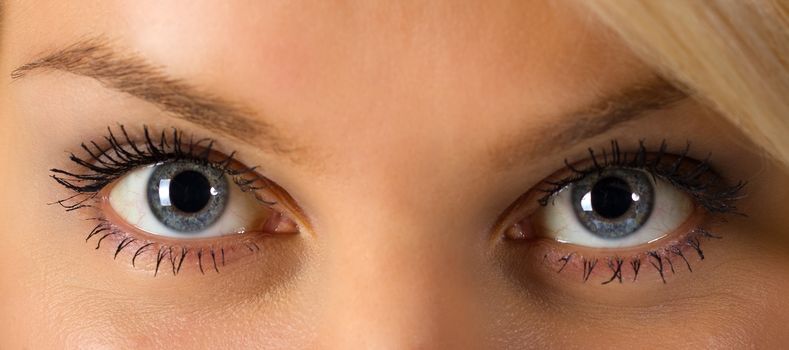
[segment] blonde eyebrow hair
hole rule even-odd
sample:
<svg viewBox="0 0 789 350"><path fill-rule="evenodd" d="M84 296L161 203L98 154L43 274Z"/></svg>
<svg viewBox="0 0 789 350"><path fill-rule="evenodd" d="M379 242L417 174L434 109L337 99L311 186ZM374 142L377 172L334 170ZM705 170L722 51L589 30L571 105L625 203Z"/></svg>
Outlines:
<svg viewBox="0 0 789 350"><path fill-rule="evenodd" d="M12 80L20 79L34 71L42 69L58 70L95 79L105 87L125 93L153 104L169 115L241 140L246 142L250 139L262 140L276 152L285 153L293 150L282 133L256 115L251 108L199 89L181 79L168 76L162 68L150 63L142 57L132 53L119 51L111 46L107 39L99 37L81 41L59 50L49 53L38 59L18 67L11 72Z"/></svg>
<svg viewBox="0 0 789 350"><path fill-rule="evenodd" d="M542 126L538 131L530 130L530 134L544 135L543 139L536 143L532 138L518 137L495 148L491 151L494 168L506 168L511 166L519 156L551 152L561 147L566 147L602 134L624 123L634 121L645 116L650 112L670 108L682 101L687 100L690 96L685 89L656 75L642 82L628 86L612 94L604 96L591 104L560 117L557 122Z"/></svg>
<svg viewBox="0 0 789 350"><path fill-rule="evenodd" d="M104 37L81 41L14 69L11 74L12 80L20 79L32 72L41 69L53 69L96 79L105 87L126 93L153 104L170 115L233 137L248 143L250 139L261 140L277 153L290 153L297 149L278 130L255 115L251 109L199 90L184 81L166 75L161 68L149 63L140 56L115 50ZM491 152L494 167L510 167L516 158L537 153L551 152L557 148L596 136L620 124L638 119L650 111L667 108L689 96L684 90L662 78L654 76L644 82L627 87L612 95L604 97L586 107L562 117L559 122L546 125L540 135L552 135L539 143L524 137L509 141Z"/></svg>
<svg viewBox="0 0 789 350"><path fill-rule="evenodd" d="M648 112L667 108L679 102L688 98L688 94L683 89L679 89L673 84L659 77L654 77L650 80L630 86L612 95L604 97L596 102L577 111L562 119L565 126L556 125L564 131L555 139L554 143L567 143L590 138L624 122L633 121L643 116Z"/></svg>

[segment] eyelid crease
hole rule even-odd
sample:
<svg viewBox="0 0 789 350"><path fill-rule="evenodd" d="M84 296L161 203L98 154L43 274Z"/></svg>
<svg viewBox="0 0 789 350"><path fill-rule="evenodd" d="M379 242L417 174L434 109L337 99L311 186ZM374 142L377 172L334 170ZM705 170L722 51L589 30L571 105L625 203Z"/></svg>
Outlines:
<svg viewBox="0 0 789 350"><path fill-rule="evenodd" d="M558 275L566 275L583 283L598 283L604 285L612 283L637 282L647 269L654 272L656 280L666 284L668 278L684 270L694 273L694 263L705 260L704 250L701 245L703 241L723 238L711 231L711 226L723 222L718 215L705 213L708 217L700 217L685 223L670 235L670 240L630 248L626 250L608 249L597 250L581 246L560 243L546 238L537 238L510 242L528 249L532 256ZM539 251L539 257L533 255Z"/></svg>
<svg viewBox="0 0 789 350"><path fill-rule="evenodd" d="M264 242L269 241L273 237L288 237L294 235L286 234L262 234L232 235L208 239L189 241L177 241L172 239L160 238L153 239L130 232L105 216L90 219L97 222L86 238L86 242L94 240L96 250L102 249L102 246L110 246L115 261L121 254L128 258L132 268L153 272L154 277L171 269L172 276L178 276L186 265L195 266L202 275L212 271L220 273L226 265L243 258L257 253L265 249Z"/></svg>

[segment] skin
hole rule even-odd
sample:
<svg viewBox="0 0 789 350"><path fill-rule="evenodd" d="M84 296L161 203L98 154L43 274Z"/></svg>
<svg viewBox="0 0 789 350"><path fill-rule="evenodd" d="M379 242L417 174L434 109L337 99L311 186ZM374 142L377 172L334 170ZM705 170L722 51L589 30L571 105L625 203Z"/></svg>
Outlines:
<svg viewBox="0 0 789 350"><path fill-rule="evenodd" d="M3 194L0 205L0 348L581 348L774 348L786 343L789 310L784 291L789 289L789 221L785 215L787 172L721 116L692 98L607 129L588 139L547 146L575 121L571 113L656 75L610 32L570 2L351 2L329 5L324 2L263 3L80 1L56 2L4 2L0 51L0 159ZM119 122L139 136L143 123L156 130L176 127L188 134L216 139L219 152L238 151L240 163L263 166L260 172L286 190L304 214L294 216L304 230L297 235L267 240L261 253L236 257L218 273L200 274L192 263L182 274L153 276L150 259L133 268L125 255L113 260L114 245L98 249L83 239L92 226L83 213L65 212L52 202L70 195L49 177L49 168L69 168L66 151L78 152L80 143L98 139ZM504 240L495 222L519 197L562 168L564 159L584 160L587 147L604 148L614 138L631 152L641 138L654 147L664 138L676 152L690 139L695 159L712 153L712 166L727 179L748 181L747 196L737 207L749 217L731 217L714 231L724 239L704 241L706 260L691 256L694 269L667 276L665 285L649 264L636 283L600 285L604 270L583 284L579 268L556 274L551 264L540 264L541 248ZM11 82L10 71L47 53L91 37L103 37L203 91L249 107L249 116L277 128L278 151L264 135L236 137L170 116L152 104L104 87L94 79L54 70L41 70ZM552 249L569 249L541 240Z"/></svg>

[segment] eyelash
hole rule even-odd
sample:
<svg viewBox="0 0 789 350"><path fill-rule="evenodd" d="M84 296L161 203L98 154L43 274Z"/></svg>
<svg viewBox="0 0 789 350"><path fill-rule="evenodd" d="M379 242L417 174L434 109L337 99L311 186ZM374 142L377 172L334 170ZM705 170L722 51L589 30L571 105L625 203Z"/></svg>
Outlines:
<svg viewBox="0 0 789 350"><path fill-rule="evenodd" d="M173 128L171 133L161 132L157 141L151 135L149 128L144 125L144 142L141 146L134 142L123 125L119 125L121 139L108 126L104 139L110 148L104 150L95 142L80 145L88 156L86 160L71 153L68 159L87 171L83 174L53 168L51 178L76 194L51 204L58 204L68 211L94 207L93 202L101 190L130 171L141 166L176 160L187 160L214 167L224 172L245 192L263 189L251 185L262 178L254 172L257 167L230 169L229 164L234 161L235 151L219 161L209 160L214 142L209 139L189 140L185 142L183 133ZM537 200L541 206L547 206L552 198L565 188L593 173L612 167L625 167L645 170L654 177L660 178L693 197L696 202L708 212L715 215L730 214L744 215L736 211L735 202L743 197L741 193L746 183L741 181L728 187L709 165L709 157L701 162L689 159L690 143L666 168L663 163L666 156L667 143L663 141L656 153L648 153L643 141L639 142L638 150L631 154L620 150L619 143L613 140L610 147L610 155L606 148L602 148L602 156L596 154L592 148L588 149L588 162L591 166L580 169L565 161L566 168L572 174L557 181L543 181L550 187L538 190L545 194ZM653 266L665 284L664 261L674 273L673 257L680 257L692 273L692 266L683 252L683 248L692 248L703 261L704 254L700 246L701 238L721 238L706 229L697 226L683 240L667 247L649 251L626 259L616 256L604 258L613 275L602 284L623 280L623 267L631 266L635 282L645 259ZM159 244L159 248L156 252L156 276L164 258L169 256L173 274L177 276L183 262L191 250L184 246ZM99 222L88 234L86 241L103 233L96 244L98 250L103 240L111 235L122 233L102 216L91 218ZM587 282L601 259L581 257L583 281ZM225 264L225 247L212 247L205 253L210 255L214 270L219 272L217 260ZM561 273L578 254L574 252L562 256L556 261L560 266L557 272ZM117 244L114 257L138 239L127 236ZM132 266L140 255L156 243L149 242L137 248L132 258ZM204 273L202 248L195 253L200 271ZM254 242L244 242L245 247L251 252L259 251L260 247ZM257 199L268 205L277 204L255 195ZM251 179L243 177L249 174L257 175ZM689 165L693 168L686 171L680 171ZM543 260L548 259L547 253Z"/></svg>
<svg viewBox="0 0 789 350"><path fill-rule="evenodd" d="M168 134L162 130L158 142L154 141L147 126L143 126L144 136L144 147L138 146L131 138L123 125L119 125L125 144L120 143L111 128L107 127L108 135L104 137L110 148L104 151L94 140L90 142L94 149L83 143L79 146L89 155L90 160L85 160L70 152L69 160L88 170L88 174L79 174L54 168L49 170L55 174L51 175L58 183L79 194L88 193L97 193L113 181L124 175L129 171L138 167L167 161L180 160L187 160L214 167L235 178L248 174L254 174L257 167L253 167L237 170L233 170L228 167L234 160L235 152L231 152L226 158L219 162L209 160L213 147L214 141L206 138L197 140L190 138L188 143L184 143L183 132L173 128L170 141L167 140ZM240 186L248 186L247 182L235 181ZM242 187L242 189L250 190L259 189ZM195 153L198 149L202 149L201 153ZM85 184L77 185L80 182L88 182ZM71 210L79 208L65 207ZM64 200L56 202L62 204ZM123 147L128 145L129 149Z"/></svg>
<svg viewBox="0 0 789 350"><path fill-rule="evenodd" d="M545 194L536 200L540 206L546 207L554 197L569 186L594 173L601 172L610 167L619 167L643 170L651 174L654 180L658 178L667 182L676 188L691 196L698 205L719 222L723 221L722 215L745 215L737 211L735 203L744 196L742 192L747 183L742 181L729 185L713 170L709 162L710 156L700 162L689 157L690 149L690 141L678 156L667 154L668 145L664 139L655 153L648 152L643 140L639 141L638 150L633 153L622 152L617 140L611 140L610 149L602 148L601 155L596 153L592 148L588 148L588 159L580 162L592 165L582 168L578 168L565 159L565 168L571 174L557 181L546 180L542 182L549 187L537 190ZM701 245L702 239L721 239L702 225L688 231L683 239L664 247L637 254L628 258L613 256L598 258L587 258L576 252L561 255L555 262L559 266L557 273L562 273L572 260L579 256L583 282L588 281L602 259L611 271L610 278L604 280L601 284L608 284L616 280L622 283L624 269L629 266L633 274L632 281L636 281L643 265L647 262L655 269L664 284L666 270L676 273L673 258L679 258L689 271L693 271L685 251L690 250L695 252L702 261L705 257ZM546 253L543 257L543 262L552 258ZM668 157L673 157L668 166L665 164Z"/></svg>
<svg viewBox="0 0 789 350"><path fill-rule="evenodd" d="M698 162L688 157L690 150L690 142L687 143L683 152L677 156L668 169L663 167L663 161L668 155L666 151L668 147L667 143L664 139L656 153L648 153L643 140L639 142L638 150L633 154L632 159L628 160L630 154L621 151L618 141L612 140L610 148L611 154L609 155L606 148L602 148L602 163L592 148L588 148L590 167L579 169L572 165L565 158L565 167L573 174L558 181L545 181L551 188L541 190L545 195L537 200L541 206L546 206L551 198L568 186L583 179L590 174L602 171L610 167L621 167L644 170L656 178L661 179L690 195L703 207L709 212L721 214L736 213L735 202L742 198L741 192L747 183L742 181L730 186L724 185L723 180L709 165L710 155L703 161ZM686 174L682 174L680 170L689 163L693 168Z"/></svg>
<svg viewBox="0 0 789 350"><path fill-rule="evenodd" d="M104 149L93 141L79 145L86 155L84 159L72 153L69 154L69 160L85 171L81 173L53 168L51 178L75 194L49 204L59 204L68 212L88 208L95 208L101 191L118 179L134 169L147 165L171 161L185 160L212 167L222 171L226 175L244 192L254 192L255 199L268 206L274 206L278 202L265 199L256 191L273 187L269 181L256 173L257 167L233 168L235 152L216 160L212 160L214 141L206 138L195 140L191 137L186 141L182 132L174 128L171 133L162 131L156 141L147 126L143 126L143 141L141 145L135 142L123 125L119 125L120 132L117 136L109 126L107 130L107 135L103 137L109 148ZM219 273L219 265L224 266L226 261L226 251L234 251L237 247L211 246L207 248L191 249L184 244L168 244L148 239L137 239L112 223L102 214L88 219L98 222L88 234L85 242L99 236L96 249L100 249L102 241L109 236L116 235L121 236L114 251L114 258L136 241L143 243L134 252L131 259L132 267L136 266L137 259L146 252L155 252L155 266L154 276L158 275L162 262L166 257L171 264L173 275L177 275L189 253L193 251L201 274L206 268L212 268ZM251 253L261 250L260 246L252 240L247 240L241 243ZM208 267L203 264L203 258L210 259ZM254 186L261 181L265 187ZM150 249L157 245L159 249Z"/></svg>
<svg viewBox="0 0 789 350"><path fill-rule="evenodd" d="M666 265L672 274L676 273L673 258L681 258L681 263L685 264L689 272L693 272L692 266L686 255L686 250L691 249L696 252L700 260L704 260L705 256L701 246L702 239L719 239L723 238L707 230L699 227L693 230L682 240L665 247L649 251L627 258L623 258L619 256L610 256L602 258L588 258L581 255L582 277L582 281L587 283L601 260L606 261L606 265L612 272L609 278L600 283L605 285L617 280L621 284L624 279L624 269L629 265L633 272L632 282L636 281L643 265L645 260L654 268L663 283L666 284ZM562 256L555 262L560 265L556 273L562 273L575 256L580 255L576 251ZM543 260L549 259L549 255L545 254Z"/></svg>

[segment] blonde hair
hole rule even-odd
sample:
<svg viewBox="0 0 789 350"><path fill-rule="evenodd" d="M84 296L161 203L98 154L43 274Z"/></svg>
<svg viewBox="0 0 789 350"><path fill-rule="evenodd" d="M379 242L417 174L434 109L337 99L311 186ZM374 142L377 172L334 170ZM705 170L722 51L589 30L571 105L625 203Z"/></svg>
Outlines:
<svg viewBox="0 0 789 350"><path fill-rule="evenodd" d="M781 0L720 0L716 1L672 0L598 0L581 2L615 31L648 62L660 68L664 74L686 86L739 127L767 152L789 167L789 32L789 3Z"/></svg>

